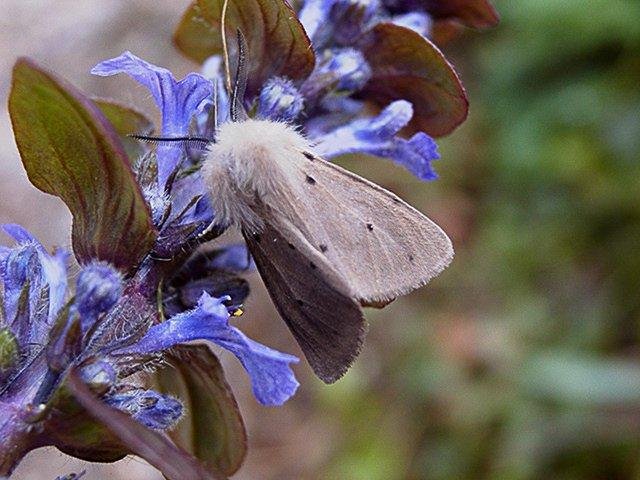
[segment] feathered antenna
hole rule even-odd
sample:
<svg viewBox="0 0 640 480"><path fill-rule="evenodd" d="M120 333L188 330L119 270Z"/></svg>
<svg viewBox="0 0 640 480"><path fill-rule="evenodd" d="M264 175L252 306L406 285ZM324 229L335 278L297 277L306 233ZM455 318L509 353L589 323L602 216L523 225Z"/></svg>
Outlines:
<svg viewBox="0 0 640 480"><path fill-rule="evenodd" d="M240 112L244 113L243 101L248 78L248 74L246 66L246 55L247 45L246 40L240 29L237 29L238 55L238 60L235 78L230 100L230 115L232 121L239 121Z"/></svg>
<svg viewBox="0 0 640 480"><path fill-rule="evenodd" d="M191 136L169 137L147 135L129 134L128 137L155 145L174 144L176 143L188 147L198 147L204 149L213 141L203 137Z"/></svg>
<svg viewBox="0 0 640 480"><path fill-rule="evenodd" d="M237 42L238 60L235 77L232 84L229 50L226 35L226 19L229 0L224 0L222 7L221 18L221 36L224 61L226 86L230 96L230 116L232 121L238 121L240 114L244 110L242 104L246 87L248 73L245 65L247 46L246 40L240 29L237 29Z"/></svg>

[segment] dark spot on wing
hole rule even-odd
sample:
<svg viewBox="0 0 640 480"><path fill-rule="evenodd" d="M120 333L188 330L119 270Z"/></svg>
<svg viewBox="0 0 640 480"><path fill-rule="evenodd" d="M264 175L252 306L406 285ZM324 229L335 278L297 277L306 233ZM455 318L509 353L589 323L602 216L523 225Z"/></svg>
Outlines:
<svg viewBox="0 0 640 480"><path fill-rule="evenodd" d="M409 254L408 257L409 261L412 262L414 261L414 256L411 254Z"/></svg>
<svg viewBox="0 0 640 480"><path fill-rule="evenodd" d="M255 234L254 233L253 238L256 242L256 243L260 243L261 241L261 236L259 234Z"/></svg>
<svg viewBox="0 0 640 480"><path fill-rule="evenodd" d="M326 251L327 253L328 248L329 247L325 244L320 244L319 247L321 252L325 253Z"/></svg>
<svg viewBox="0 0 640 480"><path fill-rule="evenodd" d="M292 250L295 250L296 248L292 243L288 243L288 247Z"/></svg>
<svg viewBox="0 0 640 480"><path fill-rule="evenodd" d="M397 197L393 196L395 197L392 197L394 202L397 203L401 203L401 200Z"/></svg>
<svg viewBox="0 0 640 480"><path fill-rule="evenodd" d="M317 266L314 262L310 262L310 265L311 269L315 270L316 268L317 270Z"/></svg>
<svg viewBox="0 0 640 480"><path fill-rule="evenodd" d="M304 306L304 302L303 301L298 299L297 301L296 299L296 302L300 307Z"/></svg>
<svg viewBox="0 0 640 480"><path fill-rule="evenodd" d="M306 151L304 151L303 154L308 160L313 161L315 160L315 156L311 153Z"/></svg>
<svg viewBox="0 0 640 480"><path fill-rule="evenodd" d="M316 184L316 180L312 177L308 175L306 177L307 184L308 183L312 185Z"/></svg>
<svg viewBox="0 0 640 480"><path fill-rule="evenodd" d="M366 225L368 230L371 231L373 231L374 227L372 223L367 223Z"/></svg>

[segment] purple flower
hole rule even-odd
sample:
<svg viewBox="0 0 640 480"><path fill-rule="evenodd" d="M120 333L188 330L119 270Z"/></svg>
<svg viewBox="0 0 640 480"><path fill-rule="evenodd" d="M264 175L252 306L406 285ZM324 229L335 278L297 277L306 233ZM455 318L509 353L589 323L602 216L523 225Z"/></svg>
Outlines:
<svg viewBox="0 0 640 480"><path fill-rule="evenodd" d="M166 321L152 327L139 342L115 353L131 355L136 354L146 354L165 350L181 343L202 339L209 340L230 351L240 360L250 376L254 393L259 402L265 405L281 405L293 395L299 385L289 364L299 362L296 357L276 351L251 340L236 328L229 325L229 313L224 303L228 298L215 299L204 292L195 309L177 315Z"/></svg>
<svg viewBox="0 0 640 480"><path fill-rule="evenodd" d="M433 21L431 17L419 2L392 0L385 0L381 2L377 0L306 0L299 14L299 18L313 42L315 47L331 45L352 46L356 45L362 35L377 23L389 21L411 29L425 36L429 35Z"/></svg>
<svg viewBox="0 0 640 480"><path fill-rule="evenodd" d="M161 230L154 254L160 258L171 258L188 243L193 243L201 232L212 222L214 215L198 170L194 168L183 145L159 144L152 159L157 165L157 181L142 186L143 193L150 207L154 224ZM92 74L104 76L125 73L149 89L160 111L162 119L161 135L170 137L189 136L193 120L197 123L211 111L214 86L212 81L197 73L192 73L177 82L171 72L164 68L153 65L126 51L118 57L101 62L92 69ZM213 64L210 69L217 68Z"/></svg>
<svg viewBox="0 0 640 480"><path fill-rule="evenodd" d="M439 158L436 144L431 137L420 131L408 140L395 136L399 131L409 123L413 113L411 103L404 101L397 101L392 103L377 116L369 119L357 119L346 125L325 133L318 125L316 132L310 132L311 138L316 144L316 150L321 154L329 158L349 153L362 153L390 159L406 168L423 181L438 178L430 163Z"/></svg>
<svg viewBox="0 0 640 480"><path fill-rule="evenodd" d="M357 94L366 87L372 76L371 69L360 49L367 31L380 22L389 21L416 31L425 37L431 29L431 17L422 10L404 5L387 9L388 5L377 0L306 0L299 14L300 20L311 39L317 52L316 68L300 88L311 108L306 113L305 130L309 137L317 143L318 152L329 158L348 153L362 153L390 159L402 165L422 180L431 180L438 178L430 163L439 157L436 144L426 133L420 132L407 139L399 135L399 131L408 124L413 114L412 105L406 101L396 101L386 107L376 118L362 118L363 104L362 99L366 99L366 93L354 99L347 94Z"/></svg>
<svg viewBox="0 0 640 480"><path fill-rule="evenodd" d="M162 135L169 136L183 136L188 133L191 120L205 99L212 95L213 87L210 81L196 73L191 73L181 80L177 82L171 72L167 70L144 61L129 52L125 52L118 57L101 62L92 69L91 73L102 76L108 76L121 73L125 73L149 89L161 113L162 119ZM163 187L177 167L183 153L181 148L170 146L160 146L158 150L158 183Z"/></svg>
<svg viewBox="0 0 640 480"><path fill-rule="evenodd" d="M204 293L195 309L177 314L168 320L157 324L156 308L138 292L140 277L126 278L105 262L91 262L81 268L76 281L74 298L67 291L67 254L61 250L51 256L38 241L21 227L10 225L3 228L17 240L17 246L0 248L0 291L4 292L2 310L10 314L0 318L0 435L7 441L22 442L10 461L14 462L31 449L43 445L56 445L68 448L69 437L64 429L67 421L94 422L73 406L68 420L63 413L70 409L68 395L57 395L72 370L77 371L83 382L106 403L128 414L143 425L156 430L165 430L175 425L182 415L183 407L179 399L137 385L131 375L151 365L159 365L165 350L193 340L209 340L233 352L249 372L257 399L265 405L280 405L293 395L298 385L290 366L297 358L268 348L247 338L240 330L229 325L228 296L217 300ZM245 246L232 246L214 253L203 269L223 276L248 267ZM72 439L84 448L84 437Z"/></svg>

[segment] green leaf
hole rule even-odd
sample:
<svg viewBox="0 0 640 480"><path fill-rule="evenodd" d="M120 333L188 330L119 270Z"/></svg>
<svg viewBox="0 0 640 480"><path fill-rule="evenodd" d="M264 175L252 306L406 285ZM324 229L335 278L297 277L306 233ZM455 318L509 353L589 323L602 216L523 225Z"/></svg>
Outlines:
<svg viewBox="0 0 640 480"><path fill-rule="evenodd" d="M67 82L44 70L28 59L22 58L14 66L12 87L9 99L9 110L17 145L30 180L40 190L60 197L67 205L73 215L73 227L72 236L74 252L81 263L96 259L107 261L124 270L130 269L151 249L157 234L152 225L150 213L135 179L125 152L113 127L92 101Z"/></svg>
<svg viewBox="0 0 640 480"><path fill-rule="evenodd" d="M172 393L185 402L186 418L182 419L177 429L169 433L176 442L203 462L215 468L226 475L231 475L237 471L243 462L247 452L247 440L244 425L235 399L225 379L222 368L217 358L206 346L184 346L176 349L176 356L170 362L174 368L165 369L158 372L157 377L161 389L168 393Z"/></svg>
<svg viewBox="0 0 640 480"><path fill-rule="evenodd" d="M294 11L284 0L229 0L225 25L233 72L236 64L236 32L239 28L247 39L248 93L255 94L260 86L270 77L274 75L286 76L291 79L302 79L310 74L315 64L315 57L308 38ZM198 62L202 62L211 55L222 54L221 23L220 25L223 0L198 0L192 4L184 15L174 35L174 41L178 48L188 57Z"/></svg>
<svg viewBox="0 0 640 480"><path fill-rule="evenodd" d="M130 160L134 161L144 154L145 150L139 141L132 138L128 135L135 134L149 134L153 132L154 126L152 122L145 116L131 107L125 106L111 100L95 98L92 99L116 131L123 146Z"/></svg>
<svg viewBox="0 0 640 480"><path fill-rule="evenodd" d="M372 77L365 88L364 97L373 99L383 107L395 100L403 99L413 103L414 115L411 125L414 130L424 131L433 136L447 135L465 120L468 112L468 102L466 94L455 71L435 45L412 30L389 23L382 23L375 26L363 39L362 46L366 57L372 69Z"/></svg>
<svg viewBox="0 0 640 480"><path fill-rule="evenodd" d="M436 19L455 19L463 23L468 26L476 28L487 28L495 26L499 21L498 13L488 0L424 0L424 8Z"/></svg>

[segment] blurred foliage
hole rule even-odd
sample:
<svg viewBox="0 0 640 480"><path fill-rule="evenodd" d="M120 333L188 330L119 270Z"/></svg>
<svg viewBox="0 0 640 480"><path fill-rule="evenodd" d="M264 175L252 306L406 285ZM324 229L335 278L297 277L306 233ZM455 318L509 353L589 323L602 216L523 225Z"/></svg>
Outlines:
<svg viewBox="0 0 640 480"><path fill-rule="evenodd" d="M471 102L470 121L441 143L443 160L437 165L442 179L430 185L411 184L403 195L432 215L437 208L446 212L436 217L452 235L458 251L452 267L423 292L390 309L395 321L376 326L375 313L368 348L352 373L331 389L318 389L318 408L344 432L318 478L377 480L403 479L640 479L640 88L640 3L636 0L523 0L494 2L503 20L493 32L468 32L461 40L444 48L458 60ZM386 185L412 182L401 172ZM429 195L422 205L417 195Z"/></svg>

